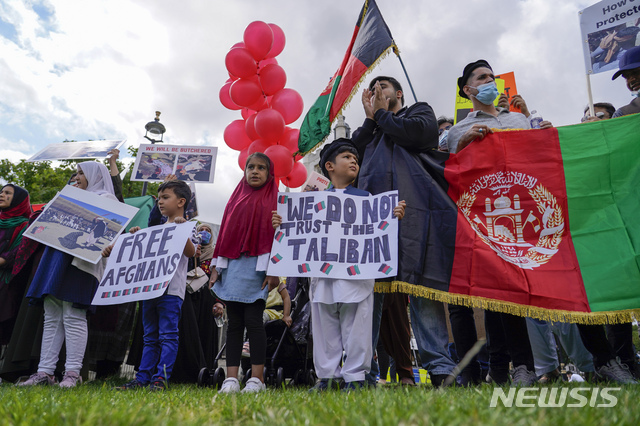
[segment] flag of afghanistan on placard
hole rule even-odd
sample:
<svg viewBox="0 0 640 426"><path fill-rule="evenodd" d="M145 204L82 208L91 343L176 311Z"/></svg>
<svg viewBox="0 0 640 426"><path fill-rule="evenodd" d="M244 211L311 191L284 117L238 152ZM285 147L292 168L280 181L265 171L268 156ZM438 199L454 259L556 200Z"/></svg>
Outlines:
<svg viewBox="0 0 640 426"><path fill-rule="evenodd" d="M344 105L349 102L367 72L371 69L393 49L396 48L393 38L374 0L366 0L357 20L352 38L342 63L326 87L307 113L300 128L299 143L299 151L304 155L313 150L330 134L331 124L340 113Z"/></svg>
<svg viewBox="0 0 640 426"><path fill-rule="evenodd" d="M632 312L640 313L640 219L640 114L615 119L542 130L496 131L482 140L476 140L460 152L441 162L446 183L441 184L458 207L455 229L455 242L439 241L433 247L452 247L452 250L434 248L454 259L441 258L442 264L451 265L448 290L430 289L398 281L394 282L396 289L441 300L526 316L585 323L630 322ZM435 157L427 155L422 158L433 165ZM451 238L454 232L440 234ZM430 167L432 176L437 167Z"/></svg>

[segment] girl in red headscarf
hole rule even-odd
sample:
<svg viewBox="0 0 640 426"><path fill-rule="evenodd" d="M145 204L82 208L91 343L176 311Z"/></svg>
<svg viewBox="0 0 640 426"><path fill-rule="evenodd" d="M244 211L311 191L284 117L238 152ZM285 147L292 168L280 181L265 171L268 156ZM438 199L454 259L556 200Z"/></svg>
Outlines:
<svg viewBox="0 0 640 426"><path fill-rule="evenodd" d="M211 264L217 267L211 270L211 284L216 295L226 303L228 323L226 351L227 355L227 378L223 383L220 392L225 393L239 392L240 387L237 379L243 343L243 332L246 327L251 349L251 376L242 392L257 392L265 389L263 374L266 355L266 336L262 319L268 292L278 284L278 278L267 276L266 272L274 234L274 230L271 224L272 211L276 210L278 186L273 174L272 166L268 157L261 153L254 153L247 158L244 177L233 193L225 209ZM221 280L217 281L219 275Z"/></svg>
<svg viewBox="0 0 640 426"><path fill-rule="evenodd" d="M29 218L32 212L28 192L19 186L7 184L0 191L0 345L8 344L16 315L19 307L21 294L16 287L9 284L14 274L12 272L14 261L23 233L27 226Z"/></svg>

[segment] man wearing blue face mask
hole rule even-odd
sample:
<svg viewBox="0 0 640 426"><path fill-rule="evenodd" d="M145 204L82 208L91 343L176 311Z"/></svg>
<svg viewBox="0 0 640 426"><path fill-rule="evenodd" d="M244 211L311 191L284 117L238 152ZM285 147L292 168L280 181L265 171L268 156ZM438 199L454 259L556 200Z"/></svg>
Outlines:
<svg viewBox="0 0 640 426"><path fill-rule="evenodd" d="M612 80L616 80L621 74L626 81L627 85L634 99L627 105L620 108L613 114L613 118L640 112L640 45L626 51L620 61L620 69L613 75Z"/></svg>
<svg viewBox="0 0 640 426"><path fill-rule="evenodd" d="M494 102L499 94L496 86L494 73L487 61L481 59L465 66L462 76L458 79L459 95L464 98L472 100L474 110L464 119L450 129L448 136L449 151L456 154L474 140L484 138L487 134L492 133L491 128L508 129L530 129L531 125L528 119L522 113L510 112L507 108L495 107ZM540 128L552 127L551 122L543 121Z"/></svg>

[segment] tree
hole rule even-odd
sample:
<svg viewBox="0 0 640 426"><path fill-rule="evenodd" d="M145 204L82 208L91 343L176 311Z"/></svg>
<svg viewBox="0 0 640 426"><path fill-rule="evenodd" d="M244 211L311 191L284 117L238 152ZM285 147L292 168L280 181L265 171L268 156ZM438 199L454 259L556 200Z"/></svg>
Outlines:
<svg viewBox="0 0 640 426"><path fill-rule="evenodd" d="M70 177L77 169L77 164L85 160L69 160L61 161L59 167L53 167L51 161L29 162L21 159L17 164L3 158L0 162L0 178L6 182L18 185L29 191L30 199L33 204L47 203L67 184ZM133 168L133 163L131 163L123 181L123 198L141 196L143 182L135 182L130 180ZM155 195L159 184L148 184L148 194ZM128 151L134 158L137 154L137 148L129 147ZM121 160L117 160L117 165L120 172L125 167ZM108 160L104 159L103 163L108 166Z"/></svg>

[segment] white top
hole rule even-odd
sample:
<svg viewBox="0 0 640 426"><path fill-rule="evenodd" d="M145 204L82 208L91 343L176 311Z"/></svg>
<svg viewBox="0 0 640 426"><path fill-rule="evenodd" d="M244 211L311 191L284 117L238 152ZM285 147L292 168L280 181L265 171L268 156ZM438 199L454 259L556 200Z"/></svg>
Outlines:
<svg viewBox="0 0 640 426"><path fill-rule="evenodd" d="M267 271L268 264L270 257L270 253L265 253L257 257L256 271ZM210 266L215 266L219 273L221 269L225 269L228 267L228 263L229 259L223 256L219 256L216 258L212 258L211 261Z"/></svg>

